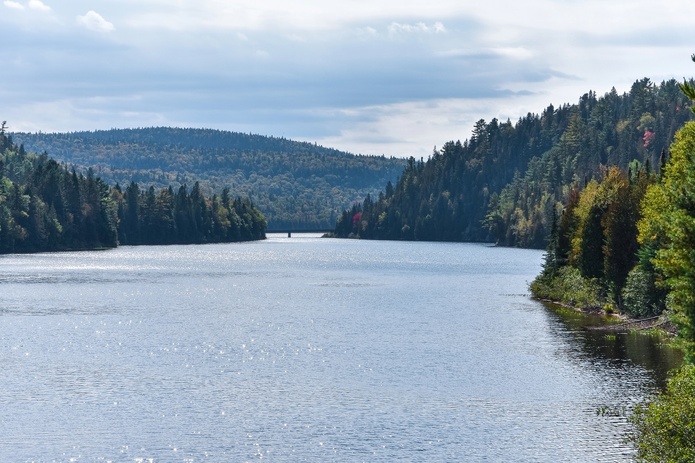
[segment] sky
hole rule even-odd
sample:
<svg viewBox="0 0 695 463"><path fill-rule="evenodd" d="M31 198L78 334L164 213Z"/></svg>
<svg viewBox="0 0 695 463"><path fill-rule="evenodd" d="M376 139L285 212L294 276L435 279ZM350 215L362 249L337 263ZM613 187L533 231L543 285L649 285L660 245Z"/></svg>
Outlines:
<svg viewBox="0 0 695 463"><path fill-rule="evenodd" d="M10 131L55 132L161 126L212 128L309 141L357 154L426 158L446 141L468 139L477 119L517 120L528 113L539 113L550 104L576 103L581 95L591 90L602 96L613 88L626 93L635 80L649 76L654 82L695 77L693 20L694 0L541 0L509 1L429 0L0 0L0 120L6 120Z"/></svg>

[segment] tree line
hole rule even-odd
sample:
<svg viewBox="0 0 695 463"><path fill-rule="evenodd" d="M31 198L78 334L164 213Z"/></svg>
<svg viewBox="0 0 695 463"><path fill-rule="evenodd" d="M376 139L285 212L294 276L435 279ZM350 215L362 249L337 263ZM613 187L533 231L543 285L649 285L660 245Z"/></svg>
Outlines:
<svg viewBox="0 0 695 463"><path fill-rule="evenodd" d="M311 143L294 141L283 138L207 129L155 127L151 128L121 129L64 133L12 133L14 140L30 151L40 153L46 151L55 159L75 166L78 172L93 168L95 174L111 185L118 183L124 186L135 180L145 191L152 185L158 190L171 185L175 192L182 185L192 186L197 181L204 194L210 195L228 186L238 195L250 198L267 219L269 229L332 229L341 210L357 200L361 201L369 194L376 194L387 181L394 181L403 168L406 160L379 156L364 156L350 154Z"/></svg>
<svg viewBox="0 0 695 463"><path fill-rule="evenodd" d="M261 239L265 237L266 220L248 198L231 198L229 188L224 188L220 196L214 194L210 199L202 194L200 186L196 181L189 194L187 186L182 184L175 192L172 187L163 188L157 191L152 186L146 190L141 190L137 183L133 182L123 191L117 184L110 196L117 205L119 243L135 245L144 244L186 244L245 241Z"/></svg>
<svg viewBox="0 0 695 463"><path fill-rule="evenodd" d="M695 122L689 120L678 130L668 151L662 151L656 172L648 164L633 160L626 170L618 166L603 167L601 179L574 183L570 189L566 203L553 210L551 231L542 273L531 283L531 291L536 296L587 307L616 309L636 317L654 316L668 310L677 325L689 361L695 361L695 225ZM695 86L687 81L679 85L688 99L695 101Z"/></svg>
<svg viewBox="0 0 695 463"><path fill-rule="evenodd" d="M637 449L636 460L646 462L678 462L695 461L695 267L695 122L687 122L676 134L668 153L662 153L659 174L633 163L627 172L616 167L606 170L601 181L587 184L581 190L575 185L559 218L553 221L551 238L542 272L531 285L533 295L585 306L605 304L621 309L634 316L652 316L665 312L678 329L678 343L685 352L685 364L673 373L665 389L648 403L638 405L630 418L634 426L629 438ZM679 87L691 102L695 102L695 86L686 80Z"/></svg>
<svg viewBox="0 0 695 463"><path fill-rule="evenodd" d="M540 114L529 114L515 123L478 120L469 140L447 142L427 160L409 160L395 185L388 183L383 191L351 206L340 214L335 230L336 236L385 239L468 241L487 241L509 246L543 248L547 245L556 209L566 203L574 185L600 179L606 166L616 166L626 171L633 160L653 170L658 168L662 151L668 147L676 130L693 117L688 102L674 79L656 85L646 78L634 82L629 92L621 95L614 89L599 98L593 91L583 95L577 104L555 107L551 104Z"/></svg>
<svg viewBox="0 0 695 463"><path fill-rule="evenodd" d="M108 248L120 245L228 242L261 239L265 236L266 220L249 199L232 198L229 189L224 189L220 196L206 197L197 182L190 191L184 184L175 191L170 187L157 190L153 187L142 191L134 181L123 191L119 185L110 187L90 169L85 175L60 164L45 153L38 155L26 152L23 145L17 146L7 134L4 123L0 132L0 253L51 251Z"/></svg>
<svg viewBox="0 0 695 463"><path fill-rule="evenodd" d="M659 174L635 163L627 171L614 167L605 170L602 179L572 188L567 204L553 222L551 237L542 272L529 286L533 295L579 306L623 311L634 317L648 317L668 313L668 317L678 327L678 344L685 351L685 363L670 379L666 389L650 402L639 405L631 416L634 428L629 438L635 444L638 462L695 461L695 435L693 428L695 417L695 220L695 122L688 122L677 134Z"/></svg>
<svg viewBox="0 0 695 463"><path fill-rule="evenodd" d="M600 180L592 180L585 184L574 185L564 208L557 210L552 221L551 234L542 272L529 287L535 297L557 301L585 308L625 312L634 317L647 317L661 314L666 306L666 293L659 284L663 279L653 264L654 246L640 246L638 225L643 216L643 201L648 190L660 182L661 177L647 167L635 161L627 171L614 166L605 169Z"/></svg>

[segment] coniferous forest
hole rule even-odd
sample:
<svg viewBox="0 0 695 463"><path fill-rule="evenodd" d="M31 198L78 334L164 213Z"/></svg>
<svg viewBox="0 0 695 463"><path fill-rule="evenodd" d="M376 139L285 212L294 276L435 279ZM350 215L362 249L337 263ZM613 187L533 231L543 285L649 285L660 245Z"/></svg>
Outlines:
<svg viewBox="0 0 695 463"><path fill-rule="evenodd" d="M11 137L6 135L4 123L0 135L0 253L93 249L114 247L119 245L230 242L261 239L265 236L266 220L248 199L233 198L227 188L219 196L205 197L197 183L189 190L184 184L175 191L170 187L157 190L153 187L143 190L133 181L124 190L117 184L111 188L89 169L85 175L69 169L47 156L27 153L22 145L16 147Z"/></svg>
<svg viewBox="0 0 695 463"><path fill-rule="evenodd" d="M646 78L634 82L629 92L620 95L614 89L599 98L593 91L583 95L577 104L548 107L539 114L529 114L516 122L478 121L469 140L447 142L427 160L411 159L395 185L388 183L378 197L368 197L362 202L343 212L336 225L335 234L341 237L350 236L371 239L392 239L496 242L501 245L546 248L554 217L567 201L572 190L593 180L601 180L605 166L615 166L625 171L634 159L650 171L658 169L662 152L667 149L677 129L693 117L687 101L675 80L655 84Z"/></svg>
<svg viewBox="0 0 695 463"><path fill-rule="evenodd" d="M28 151L39 153L47 152L50 156L83 172L91 167L96 175L109 185L137 182L143 189L190 186L198 182L203 193L209 195L229 187L238 195L250 198L267 219L269 230L332 229L340 212L354 201L363 199L369 193L375 194L389 180L395 180L405 164L405 159L355 155L305 142L299 142L282 138L207 129L154 127L63 133L13 133L12 137L18 145L23 144Z"/></svg>
<svg viewBox="0 0 695 463"><path fill-rule="evenodd" d="M665 229L679 237L689 225L685 219L664 222L665 200L656 193L693 164L684 148L669 149L675 134L686 140L693 129L691 101L684 91L692 84L672 80L655 85L648 78L636 81L629 92L619 96L614 90L599 98L593 92L583 95L577 105L550 106L540 115L529 114L515 124L478 121L470 141L447 143L426 161L410 160L395 186L388 182L384 192L344 211L336 225L335 236L356 238L494 242L502 245L547 248L543 273L531 285L532 293L537 297L591 309L625 313L633 317L657 316L666 310L674 291L666 270L672 261L664 257ZM672 201L690 204L693 185L682 178ZM695 332L695 317L680 324L684 333ZM695 335L690 335L690 343L695 346ZM675 222L684 228L673 230Z"/></svg>

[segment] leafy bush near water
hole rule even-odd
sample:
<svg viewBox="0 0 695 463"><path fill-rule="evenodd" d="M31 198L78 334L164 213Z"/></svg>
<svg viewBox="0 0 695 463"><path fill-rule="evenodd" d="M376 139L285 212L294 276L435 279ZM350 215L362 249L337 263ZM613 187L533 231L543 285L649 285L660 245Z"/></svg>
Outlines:
<svg viewBox="0 0 695 463"><path fill-rule="evenodd" d="M644 462L695 462L695 365L685 364L669 381L666 391L658 396L650 403L638 406L631 418L634 430L630 438L637 450L637 461Z"/></svg>
<svg viewBox="0 0 695 463"><path fill-rule="evenodd" d="M606 299L604 295L600 284L594 279L586 279L582 277L579 270L570 266L561 267L554 275L546 274L538 278L531 283L530 288L533 295L538 298L564 302L578 307L599 309L605 305Z"/></svg>

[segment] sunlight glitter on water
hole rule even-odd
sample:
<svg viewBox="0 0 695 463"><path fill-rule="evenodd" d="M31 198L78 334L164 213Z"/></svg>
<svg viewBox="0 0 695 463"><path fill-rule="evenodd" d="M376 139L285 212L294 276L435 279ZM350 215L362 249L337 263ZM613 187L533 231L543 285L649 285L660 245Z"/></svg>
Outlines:
<svg viewBox="0 0 695 463"><path fill-rule="evenodd" d="M618 348L564 323L561 317L526 297L526 284L540 268L541 252L461 244L340 241L292 236L252 244L123 248L105 252L0 257L0 360L4 369L0 389L0 461L149 461L369 461L629 461L631 453L621 438L626 429L625 416L596 416L599 407L629 407L652 390L657 381L649 366L630 349L657 349L628 340ZM41 283L25 284L39 273Z"/></svg>

